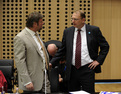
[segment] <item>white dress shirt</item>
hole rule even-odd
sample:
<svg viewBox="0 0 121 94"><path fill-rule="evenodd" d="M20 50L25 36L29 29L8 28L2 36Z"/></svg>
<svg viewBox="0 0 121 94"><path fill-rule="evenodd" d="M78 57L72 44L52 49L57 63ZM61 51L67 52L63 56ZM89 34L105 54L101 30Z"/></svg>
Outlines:
<svg viewBox="0 0 121 94"><path fill-rule="evenodd" d="M80 56L81 60L81 66L83 66L89 63L93 62L94 61L90 58L89 53L87 46L87 42L86 31L86 26L84 25L81 29L80 34L81 32L81 58ZM76 42L78 31L77 32L78 28L75 28L74 34L73 45L73 51L72 64L73 65L75 66L75 58L76 46Z"/></svg>

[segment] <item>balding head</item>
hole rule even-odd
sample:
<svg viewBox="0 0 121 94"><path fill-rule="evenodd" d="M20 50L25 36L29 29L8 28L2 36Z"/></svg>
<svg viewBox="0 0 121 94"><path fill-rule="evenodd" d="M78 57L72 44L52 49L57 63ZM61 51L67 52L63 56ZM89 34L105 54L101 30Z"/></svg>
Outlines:
<svg viewBox="0 0 121 94"><path fill-rule="evenodd" d="M49 53L49 55L53 57L56 53L58 48L57 48L55 44L49 44L47 48L47 49Z"/></svg>

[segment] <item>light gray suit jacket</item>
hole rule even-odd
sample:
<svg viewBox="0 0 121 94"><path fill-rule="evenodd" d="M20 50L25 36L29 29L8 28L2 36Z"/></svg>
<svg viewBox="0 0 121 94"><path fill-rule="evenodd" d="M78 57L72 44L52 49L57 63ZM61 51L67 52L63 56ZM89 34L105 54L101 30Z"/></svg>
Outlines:
<svg viewBox="0 0 121 94"><path fill-rule="evenodd" d="M23 90L27 90L26 89L24 85L28 83L28 82L32 82L34 86L35 91L41 90L42 89L44 74L45 67L45 63L44 63L40 52L36 43L30 33L25 29L23 30L18 34L17 35L14 39L14 50L15 62L18 72L19 84L19 88ZM47 59L49 63L49 58L47 54Z"/></svg>

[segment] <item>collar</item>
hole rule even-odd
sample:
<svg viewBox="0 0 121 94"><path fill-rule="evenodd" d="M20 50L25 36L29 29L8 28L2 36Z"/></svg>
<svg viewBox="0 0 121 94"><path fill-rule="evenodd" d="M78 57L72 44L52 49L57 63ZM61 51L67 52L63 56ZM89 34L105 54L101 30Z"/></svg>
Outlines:
<svg viewBox="0 0 121 94"><path fill-rule="evenodd" d="M33 36L35 35L35 32L30 29L27 27L24 28ZM38 32L37 33L38 35Z"/></svg>
<svg viewBox="0 0 121 94"><path fill-rule="evenodd" d="M84 25L81 29L80 27L81 31L84 31L82 32L86 31L86 24L84 24ZM75 28L75 32L76 31L80 28Z"/></svg>

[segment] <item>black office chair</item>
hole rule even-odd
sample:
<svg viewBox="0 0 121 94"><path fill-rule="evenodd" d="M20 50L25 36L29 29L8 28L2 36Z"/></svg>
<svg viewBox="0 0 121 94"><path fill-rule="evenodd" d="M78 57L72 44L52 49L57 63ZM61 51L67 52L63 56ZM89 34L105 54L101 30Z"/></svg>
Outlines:
<svg viewBox="0 0 121 94"><path fill-rule="evenodd" d="M6 59L4 60L0 60L0 69L3 73L6 79L8 84L8 89L6 90L10 93L12 93L12 89L14 89L14 70L15 72L14 67L14 60L10 59Z"/></svg>
<svg viewBox="0 0 121 94"><path fill-rule="evenodd" d="M12 75L12 67L10 66L0 66L0 69L4 75L7 81L8 87L7 92L12 93L12 89L13 85L12 87L12 81L10 80L13 80Z"/></svg>

